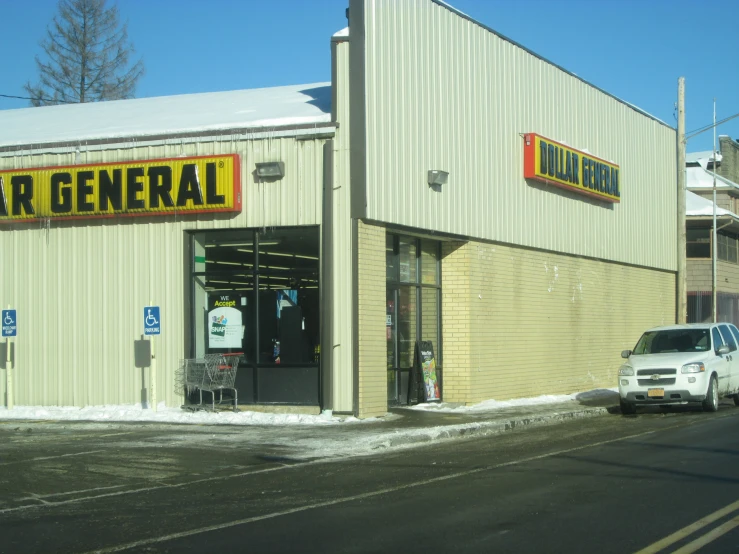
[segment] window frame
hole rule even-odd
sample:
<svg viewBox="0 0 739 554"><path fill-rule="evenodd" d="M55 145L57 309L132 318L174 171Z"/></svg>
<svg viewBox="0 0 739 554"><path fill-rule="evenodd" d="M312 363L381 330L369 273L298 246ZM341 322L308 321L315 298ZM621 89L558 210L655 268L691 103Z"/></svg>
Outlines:
<svg viewBox="0 0 739 554"><path fill-rule="evenodd" d="M423 340L423 296L424 290L436 290L436 325L438 336L434 339L436 366L441 375L443 365L442 322L442 279L441 256L441 242L430 238L425 238L388 231L385 238L386 250L386 289L396 291L406 287L412 287L416 290L415 299L415 312L416 330L414 341ZM415 250L414 269L409 268L409 274L415 275L415 281L404 280L405 276L400 267L400 246L402 240L404 243L413 242ZM435 264L435 283L424 283L423 261L424 245L430 243L434 244L436 249ZM385 371L396 373L395 387L399 387L401 382L400 373L412 371L413 367L399 366L400 356L397 331L394 338L393 368L389 367ZM396 315L399 308L396 301L394 308ZM387 271L392 265L393 271ZM389 251L392 243L392 253Z"/></svg>

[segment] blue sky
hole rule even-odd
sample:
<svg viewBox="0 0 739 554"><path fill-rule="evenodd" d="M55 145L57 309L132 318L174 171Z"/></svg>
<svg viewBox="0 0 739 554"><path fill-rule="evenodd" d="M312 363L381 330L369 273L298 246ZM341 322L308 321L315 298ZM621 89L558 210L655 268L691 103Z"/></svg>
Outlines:
<svg viewBox="0 0 739 554"><path fill-rule="evenodd" d="M604 90L643 109L676 127L677 80L682 75L686 80L686 127L688 132L712 123L714 97L718 121L739 112L739 68L732 58L736 34L734 22L739 11L736 0L715 0L710 3L697 0L449 0L450 4L489 27ZM122 18L128 21L129 35L147 69L136 91L139 97L310 83L330 80L330 35L346 26L345 10L349 0L118 0ZM38 44L56 10L57 0L0 0L0 18L4 32L0 47L0 94L24 96L23 83L37 80L34 56L42 53ZM688 151L711 150L714 138L710 131L689 140ZM719 127L717 133L739 138L739 117ZM0 109L27 108L27 101L0 97Z"/></svg>

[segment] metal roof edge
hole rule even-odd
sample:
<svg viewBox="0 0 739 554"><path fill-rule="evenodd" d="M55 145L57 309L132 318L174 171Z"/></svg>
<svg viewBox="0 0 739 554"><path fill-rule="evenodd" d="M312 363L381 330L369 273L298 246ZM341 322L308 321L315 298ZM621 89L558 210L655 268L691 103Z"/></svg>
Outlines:
<svg viewBox="0 0 739 554"><path fill-rule="evenodd" d="M232 136L237 135L253 135L283 133L288 137L291 131L315 131L316 135L334 134L339 125L337 122L323 122L319 123L294 124L254 127L244 127L210 130L205 130L185 132L163 133L148 135L131 135L91 139L85 139L51 142L32 143L0 146L0 153L9 153L21 151L36 150L51 148L65 148L83 145L89 146L132 143L140 143L189 138ZM305 139L309 133L295 133L296 138Z"/></svg>
<svg viewBox="0 0 739 554"><path fill-rule="evenodd" d="M430 0L431 2L445 8L459 16L475 24L498 37L523 50L533 56L545 62L601 92L632 109L638 113L645 116L670 129L676 131L676 128L672 127L665 122L634 105L604 90L574 73L553 62L489 27L478 21L442 0Z"/></svg>

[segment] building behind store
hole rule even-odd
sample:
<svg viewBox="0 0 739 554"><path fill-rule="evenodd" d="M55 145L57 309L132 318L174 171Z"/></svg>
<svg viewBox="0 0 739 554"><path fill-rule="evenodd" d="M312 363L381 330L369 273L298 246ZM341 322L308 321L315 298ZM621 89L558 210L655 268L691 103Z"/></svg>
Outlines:
<svg viewBox="0 0 739 554"><path fill-rule="evenodd" d="M687 264L686 282L688 294L688 322L702 322L713 321L715 315L717 321L739 323L739 215L739 186L730 176L739 175L739 144L723 135L720 139L720 152L705 151L689 153L686 157L686 179L688 195L686 225L687 251ZM716 240L713 236L714 212L716 216ZM716 294L715 307L713 301L714 289ZM714 187L715 191L715 211L714 206Z"/></svg>
<svg viewBox="0 0 739 554"><path fill-rule="evenodd" d="M614 387L621 349L631 348L645 327L675 322L677 245L675 129L435 0L400 4L391 0L349 0L349 28L331 38L332 82L311 85L0 112L0 167L6 208L0 229L0 301L19 310L19 334L16 345L16 404L76 406L141 402L148 393L146 371L135 368L134 342L141 339L143 306L161 307L162 333L156 340L160 400L173 407L189 401L174 380L180 360L214 352L244 352L237 382L241 407L316 411L323 409L365 417L381 415L391 406L419 399L411 384L418 340L432 343L441 398L461 403Z"/></svg>

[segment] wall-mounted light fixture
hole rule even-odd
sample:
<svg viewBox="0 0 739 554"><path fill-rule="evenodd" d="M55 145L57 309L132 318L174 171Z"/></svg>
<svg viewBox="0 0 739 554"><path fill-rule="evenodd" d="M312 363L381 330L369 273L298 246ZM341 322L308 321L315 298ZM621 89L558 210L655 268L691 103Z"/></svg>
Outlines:
<svg viewBox="0 0 739 554"><path fill-rule="evenodd" d="M428 182L429 186L440 186L446 184L448 180L449 172L441 170L428 170Z"/></svg>
<svg viewBox="0 0 739 554"><path fill-rule="evenodd" d="M256 175L261 179L280 179L284 177L285 173L285 169L284 162L280 161L275 162L256 162Z"/></svg>

